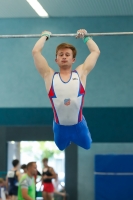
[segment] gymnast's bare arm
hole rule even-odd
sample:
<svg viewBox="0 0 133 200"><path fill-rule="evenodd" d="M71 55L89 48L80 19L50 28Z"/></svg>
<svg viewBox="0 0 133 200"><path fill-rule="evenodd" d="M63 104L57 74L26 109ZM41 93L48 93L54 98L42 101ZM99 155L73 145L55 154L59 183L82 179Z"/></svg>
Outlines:
<svg viewBox="0 0 133 200"><path fill-rule="evenodd" d="M43 78L45 82L47 92L48 91L49 91L51 85L52 79L54 72L52 68L50 68L46 60L43 56L42 53L41 53L47 38L46 36L42 36L36 43L32 51L32 53L34 60L35 65L40 74Z"/></svg>
<svg viewBox="0 0 133 200"><path fill-rule="evenodd" d="M86 59L85 59L84 63L79 66L78 66L76 70L77 70L79 74L84 86L85 86L86 82L86 78L87 76L91 71L94 67L97 61L100 54L100 51L96 43L91 39L89 39L86 44L90 52L90 53ZM81 29L81 32L85 32L85 30L83 29Z"/></svg>

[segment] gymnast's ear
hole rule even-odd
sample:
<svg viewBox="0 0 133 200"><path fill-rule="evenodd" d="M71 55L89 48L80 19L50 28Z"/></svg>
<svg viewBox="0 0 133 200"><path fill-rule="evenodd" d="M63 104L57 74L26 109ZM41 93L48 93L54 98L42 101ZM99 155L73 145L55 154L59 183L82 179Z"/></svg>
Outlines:
<svg viewBox="0 0 133 200"><path fill-rule="evenodd" d="M74 59L73 57L73 64L76 60L75 57Z"/></svg>

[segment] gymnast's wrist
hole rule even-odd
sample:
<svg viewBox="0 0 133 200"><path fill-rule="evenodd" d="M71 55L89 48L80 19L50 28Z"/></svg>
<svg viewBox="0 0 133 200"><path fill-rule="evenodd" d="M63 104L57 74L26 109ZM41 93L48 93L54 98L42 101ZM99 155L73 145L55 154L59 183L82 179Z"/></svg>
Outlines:
<svg viewBox="0 0 133 200"><path fill-rule="evenodd" d="M83 42L86 44L91 38L92 40L92 37L87 36L83 38Z"/></svg>
<svg viewBox="0 0 133 200"><path fill-rule="evenodd" d="M46 39L44 40L48 40L48 37L45 35L41 35L41 39L42 37Z"/></svg>
<svg viewBox="0 0 133 200"><path fill-rule="evenodd" d="M42 33L41 38L44 37L45 37L47 41L49 38L47 35L43 34Z"/></svg>
<svg viewBox="0 0 133 200"><path fill-rule="evenodd" d="M50 37L50 33L49 32L45 32L41 34L41 37L45 36L47 41Z"/></svg>

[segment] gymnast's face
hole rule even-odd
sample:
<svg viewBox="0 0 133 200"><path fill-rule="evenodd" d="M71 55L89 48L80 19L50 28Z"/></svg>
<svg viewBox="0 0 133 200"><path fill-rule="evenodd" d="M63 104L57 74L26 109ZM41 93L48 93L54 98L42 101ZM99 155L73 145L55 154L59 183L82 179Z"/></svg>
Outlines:
<svg viewBox="0 0 133 200"><path fill-rule="evenodd" d="M59 67L62 68L67 68L71 67L74 62L75 62L75 58L73 58L73 53L71 49L67 48L63 49L61 49L57 52L57 56L55 60Z"/></svg>
<svg viewBox="0 0 133 200"><path fill-rule="evenodd" d="M36 163L34 163L26 170L29 171L32 176L33 174L33 176L37 174L37 167Z"/></svg>
<svg viewBox="0 0 133 200"><path fill-rule="evenodd" d="M44 161L43 163L44 167L47 167L48 165L48 161Z"/></svg>

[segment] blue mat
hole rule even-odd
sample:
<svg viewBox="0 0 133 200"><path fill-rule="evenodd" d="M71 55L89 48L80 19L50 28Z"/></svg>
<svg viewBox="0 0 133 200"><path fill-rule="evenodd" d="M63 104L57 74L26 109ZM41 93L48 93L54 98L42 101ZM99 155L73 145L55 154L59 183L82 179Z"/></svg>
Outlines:
<svg viewBox="0 0 133 200"><path fill-rule="evenodd" d="M96 155L95 158L95 200L133 200L133 155Z"/></svg>

